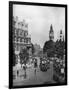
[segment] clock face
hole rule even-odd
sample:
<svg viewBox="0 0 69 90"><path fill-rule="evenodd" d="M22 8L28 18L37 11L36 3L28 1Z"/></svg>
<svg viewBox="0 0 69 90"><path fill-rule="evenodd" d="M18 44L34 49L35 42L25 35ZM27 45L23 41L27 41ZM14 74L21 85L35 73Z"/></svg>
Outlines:
<svg viewBox="0 0 69 90"><path fill-rule="evenodd" d="M53 36L53 33L50 33L50 36Z"/></svg>

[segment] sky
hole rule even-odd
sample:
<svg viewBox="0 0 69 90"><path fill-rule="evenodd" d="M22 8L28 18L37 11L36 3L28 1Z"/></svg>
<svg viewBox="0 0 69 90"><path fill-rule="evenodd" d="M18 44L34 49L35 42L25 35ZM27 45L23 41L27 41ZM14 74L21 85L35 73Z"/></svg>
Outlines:
<svg viewBox="0 0 69 90"><path fill-rule="evenodd" d="M21 20L25 19L28 24L28 31L31 36L31 41L34 45L36 43L38 44L43 48L45 42L49 40L49 32L51 24L52 24L54 33L54 41L56 41L59 37L60 30L62 30L62 31L64 35L65 38L65 8L57 7L42 6L38 6L24 5L13 5L13 15L14 17L18 16L19 20L23 21Z"/></svg>

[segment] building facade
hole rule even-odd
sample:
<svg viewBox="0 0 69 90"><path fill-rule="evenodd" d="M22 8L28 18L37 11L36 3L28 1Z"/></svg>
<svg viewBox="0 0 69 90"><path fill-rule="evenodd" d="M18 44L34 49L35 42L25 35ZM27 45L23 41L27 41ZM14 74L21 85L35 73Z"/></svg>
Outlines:
<svg viewBox="0 0 69 90"><path fill-rule="evenodd" d="M29 53L30 55L31 53L31 49L32 51L31 46L32 48L31 41L31 37L28 32L28 25L25 20L21 21L18 20L18 17L14 17L16 18L13 18L13 45L15 53L15 54L19 54L22 49L27 48L27 49Z"/></svg>

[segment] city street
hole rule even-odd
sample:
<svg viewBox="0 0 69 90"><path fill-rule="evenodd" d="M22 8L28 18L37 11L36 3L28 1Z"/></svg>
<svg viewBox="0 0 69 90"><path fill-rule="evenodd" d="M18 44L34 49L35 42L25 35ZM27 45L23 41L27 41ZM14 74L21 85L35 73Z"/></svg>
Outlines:
<svg viewBox="0 0 69 90"><path fill-rule="evenodd" d="M26 69L26 77L25 79L24 76L25 71L22 69L19 70L19 75L20 76L16 77L17 78L13 80L13 86L20 86L25 85L23 86L28 85L36 85L46 83L56 83L54 82L52 76L53 78L53 64L51 61L50 65L50 69L46 70L48 71L42 72L39 67L40 61L41 60L37 57L38 68L37 66L36 70L35 72L34 64L30 64L32 65ZM16 76L17 76L17 75L16 74Z"/></svg>
<svg viewBox="0 0 69 90"><path fill-rule="evenodd" d="M53 26L53 23L52 23L47 24L45 22L46 20L47 22L47 15L45 18L45 14L44 15L40 14L35 15L36 23L32 23L34 22L32 15L33 14L30 15L32 22L28 22L25 20L28 20L24 18L20 20L19 15L16 14L16 17L14 14L13 21L13 65L13 86L17 86L34 85L50 84L60 82L64 82L65 74L65 35L62 33L64 32L61 27L59 28L59 27L61 24L58 25L58 29L55 25L55 29L54 31L54 28L55 22ZM55 18L59 18L57 19L55 20L58 20L63 21L59 19L61 18L56 17L59 15L57 14ZM46 10L41 10L41 13L45 13ZM26 9L25 11L22 11L21 14L26 12L27 15ZM59 39L57 36L55 40L55 35L60 36L59 37ZM29 29L29 23L32 28ZM44 24L41 20L45 20ZM38 19L39 17L44 18L42 19ZM48 18L49 22L51 19L52 18ZM22 10L25 8L21 8L20 11ZM49 11L46 15L49 14L50 16ZM59 30L59 33L57 33L57 29L58 31ZM54 34L55 32L54 32L56 30L56 33L56 34ZM34 9L31 6L32 10ZM54 21L54 17L52 17L53 19ZM46 32L44 31L42 30L46 30ZM49 26L47 27L46 27L47 25ZM16 11L18 11L17 9ZM30 33L29 31L30 29ZM55 12L54 13L55 15ZM64 24L63 25L64 27Z"/></svg>

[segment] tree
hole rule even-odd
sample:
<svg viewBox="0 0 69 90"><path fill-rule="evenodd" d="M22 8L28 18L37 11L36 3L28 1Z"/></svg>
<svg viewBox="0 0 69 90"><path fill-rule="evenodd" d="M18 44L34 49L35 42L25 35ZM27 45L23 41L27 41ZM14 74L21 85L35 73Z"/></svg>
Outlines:
<svg viewBox="0 0 69 90"><path fill-rule="evenodd" d="M29 55L27 51L27 49L22 49L19 55L20 57L20 62L21 64L25 64L26 66L26 62L27 63L29 59Z"/></svg>

